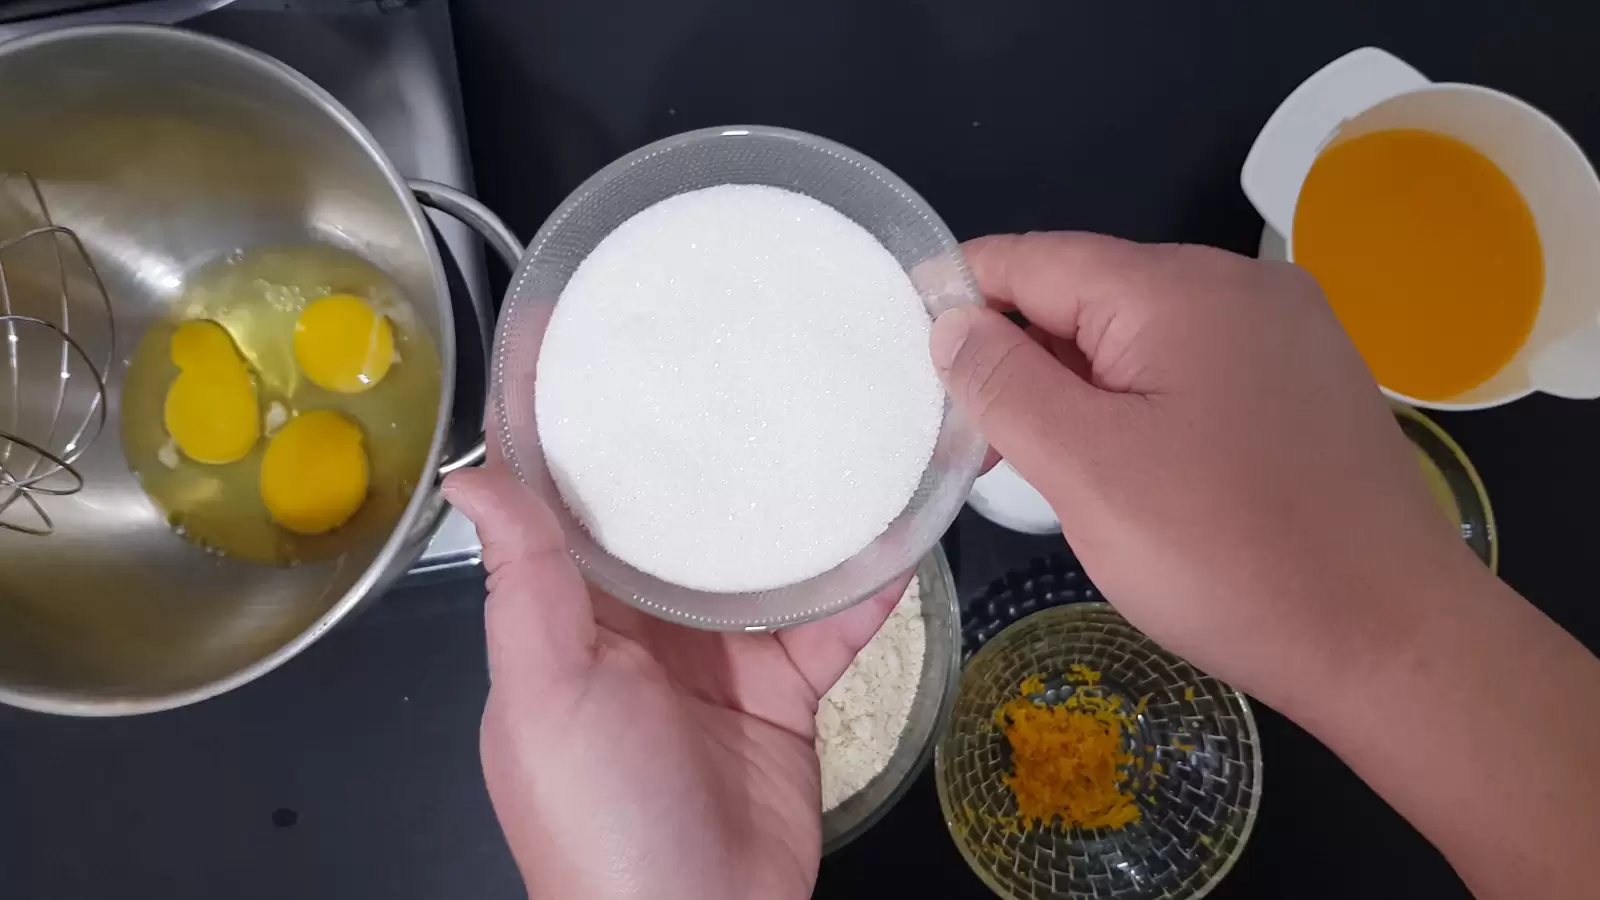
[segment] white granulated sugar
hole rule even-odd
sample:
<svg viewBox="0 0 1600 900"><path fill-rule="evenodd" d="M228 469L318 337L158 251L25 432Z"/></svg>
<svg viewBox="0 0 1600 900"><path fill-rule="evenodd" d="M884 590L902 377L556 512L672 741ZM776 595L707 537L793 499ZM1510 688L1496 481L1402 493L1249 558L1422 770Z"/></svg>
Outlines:
<svg viewBox="0 0 1600 900"><path fill-rule="evenodd" d="M542 344L535 389L539 438L566 504L604 548L630 565L674 584L714 592L760 591L803 581L841 564L875 539L905 509L933 453L945 396L928 354L929 316L910 280L890 253L865 230L829 206L797 193L761 185L726 185L675 195L627 219L583 260L560 296Z"/></svg>
<svg viewBox="0 0 1600 900"><path fill-rule="evenodd" d="M918 582L914 578L887 621L823 698L816 717L816 746L821 768L822 810L829 811L862 789L887 766L905 729L922 675L926 642L926 626L922 616Z"/></svg>

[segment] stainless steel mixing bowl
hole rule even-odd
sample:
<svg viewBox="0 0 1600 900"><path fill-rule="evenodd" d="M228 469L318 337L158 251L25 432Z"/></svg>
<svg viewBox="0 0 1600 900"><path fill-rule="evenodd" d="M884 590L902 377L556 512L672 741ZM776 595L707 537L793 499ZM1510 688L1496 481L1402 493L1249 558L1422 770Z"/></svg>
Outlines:
<svg viewBox="0 0 1600 900"><path fill-rule="evenodd" d="M367 131L330 96L294 70L253 51L198 34L156 27L107 26L46 33L0 46L0 173L24 171L36 178L54 221L77 232L104 280L116 323L115 362L107 374L110 420L103 435L77 463L87 487L75 497L43 497L56 528L47 538L0 531L0 701L36 710L79 715L112 715L154 711L204 699L254 679L298 653L414 561L444 510L431 472L481 458L481 449L444 446L456 379L455 324L441 261L418 201ZM240 248L322 242L353 251L383 269L404 290L439 350L443 364L441 396L417 398L417 413L436 422L427 468L398 525L386 541L326 564L282 570L209 555L174 532L128 470L120 448L117 401L126 358L148 325L162 318L195 267ZM422 184L428 203L467 213L501 256L514 265L522 248L469 198ZM22 370L20 403L25 407L55 399ZM74 329L97 339L92 309L72 309Z"/></svg>

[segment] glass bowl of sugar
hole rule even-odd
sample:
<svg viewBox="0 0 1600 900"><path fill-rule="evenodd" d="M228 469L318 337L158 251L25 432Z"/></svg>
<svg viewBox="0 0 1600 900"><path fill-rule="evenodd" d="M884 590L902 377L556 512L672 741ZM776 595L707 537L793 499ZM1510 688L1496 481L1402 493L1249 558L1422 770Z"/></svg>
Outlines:
<svg viewBox="0 0 1600 900"><path fill-rule="evenodd" d="M499 321L492 378L490 438L513 471L547 501L562 525L571 552L590 583L651 614L696 628L768 631L831 615L873 595L926 556L963 505L986 450L982 436L948 401L927 352L932 319L945 310L982 302L954 238L926 202L884 166L816 135L769 127L729 127L685 133L648 145L607 166L579 187L544 223L515 274Z"/></svg>

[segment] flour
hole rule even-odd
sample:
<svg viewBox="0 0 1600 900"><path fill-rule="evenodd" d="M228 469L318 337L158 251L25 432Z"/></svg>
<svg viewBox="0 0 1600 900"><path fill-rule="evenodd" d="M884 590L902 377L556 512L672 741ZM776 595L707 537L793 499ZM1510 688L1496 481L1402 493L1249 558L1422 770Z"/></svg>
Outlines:
<svg viewBox="0 0 1600 900"><path fill-rule="evenodd" d="M625 563L676 585L714 592L762 591L796 583L830 570L865 548L907 507L931 458L943 415L944 393L927 351L931 321L920 296L897 261L871 234L834 209L801 194L759 185L726 185L674 195L624 221L581 262L558 300L541 347L534 397L540 441L561 497L598 543Z"/></svg>
<svg viewBox="0 0 1600 900"><path fill-rule="evenodd" d="M922 675L926 643L926 626L923 618L918 581L914 578L884 625L822 699L816 718L816 747L821 766L822 810L829 811L862 789L887 766L905 730Z"/></svg>

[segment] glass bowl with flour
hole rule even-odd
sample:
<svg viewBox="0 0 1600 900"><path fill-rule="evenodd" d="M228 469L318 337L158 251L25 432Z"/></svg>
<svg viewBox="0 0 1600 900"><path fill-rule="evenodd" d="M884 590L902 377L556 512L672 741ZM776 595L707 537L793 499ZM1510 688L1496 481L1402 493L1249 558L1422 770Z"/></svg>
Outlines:
<svg viewBox="0 0 1600 900"><path fill-rule="evenodd" d="M955 582L942 549L937 544L918 566L911 584L887 622L818 705L816 743L821 773L823 853L837 851L875 825L899 802L932 758L937 742L949 723L961 672L960 610Z"/></svg>
<svg viewBox="0 0 1600 900"><path fill-rule="evenodd" d="M821 138L782 129L749 127L693 131L646 146L602 170L578 188L540 229L513 281L499 324L491 400L493 437L516 474L548 500L587 579L623 600L663 618L702 628L763 631L818 618L860 602L918 563L953 520L970 489L985 450L981 436L949 403L927 354L931 319L948 308L981 302L953 236L921 198L876 162Z"/></svg>

